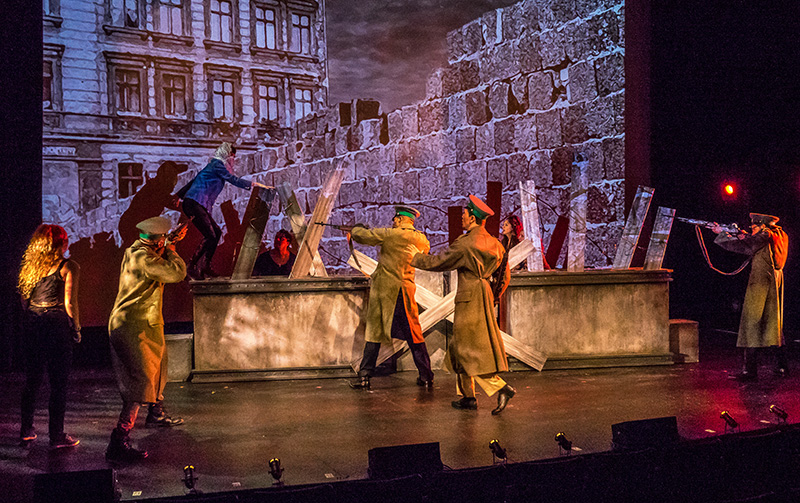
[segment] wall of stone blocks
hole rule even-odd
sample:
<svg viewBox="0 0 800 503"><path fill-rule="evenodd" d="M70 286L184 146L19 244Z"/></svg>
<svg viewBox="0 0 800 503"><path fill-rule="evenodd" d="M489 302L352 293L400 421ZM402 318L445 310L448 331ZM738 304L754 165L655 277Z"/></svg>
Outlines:
<svg viewBox="0 0 800 503"><path fill-rule="evenodd" d="M566 215L573 154L584 151L590 158L586 266L609 266L624 223L624 51L624 2L617 0L526 0L506 8L494 10L448 34L448 63L429 76L425 100L385 113L376 101L362 100L330 106L296 123L294 141L278 147L271 147L240 159L237 173L269 185L290 182L302 207L310 216L327 175L335 168L344 168L345 176L331 221L346 224L361 222L373 226L388 226L393 213L391 202L416 205L422 213L417 226L426 232L434 248L447 242L447 206L463 205L468 193L485 196L487 181L501 181L503 188L503 216L519 209L518 181L533 179L537 186L546 247L559 213ZM320 254L332 273L349 273L347 244L337 232L325 231ZM221 194L219 202L231 199L243 215L249 194L231 186ZM288 222L278 212L277 202L267 228L267 241L280 228L288 228ZM106 207L104 216L111 219L114 210Z"/></svg>

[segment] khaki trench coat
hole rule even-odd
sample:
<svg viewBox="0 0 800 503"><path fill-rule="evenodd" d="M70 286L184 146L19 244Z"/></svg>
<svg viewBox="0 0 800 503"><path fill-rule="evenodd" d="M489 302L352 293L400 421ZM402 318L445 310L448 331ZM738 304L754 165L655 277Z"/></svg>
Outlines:
<svg viewBox="0 0 800 503"><path fill-rule="evenodd" d="M752 256L751 270L744 300L737 342L737 347L755 348L759 347L780 346L784 344L783 327L783 268L787 259L788 235L779 227L765 229L753 235L747 235L742 239L727 233L720 233L714 242L730 251Z"/></svg>
<svg viewBox="0 0 800 503"><path fill-rule="evenodd" d="M154 403L160 399L166 382L167 364L162 312L162 296L165 283L177 283L186 276L186 264L173 250L168 248L160 255L138 239L125 253L121 268L118 294L109 321L109 330L113 364L123 399L127 402Z"/></svg>
<svg viewBox="0 0 800 503"><path fill-rule="evenodd" d="M414 343L423 343L424 339L419 321L419 312L415 297L415 270L410 264L412 256L418 252L427 253L430 249L429 241L422 232L415 230L412 224L407 223L395 228L382 228L370 229L359 226L354 227L351 232L352 240L361 244L380 247L377 268L371 276L371 284L368 304L365 341L377 343L391 343L391 330L398 294L402 294L405 308Z"/></svg>
<svg viewBox="0 0 800 503"><path fill-rule="evenodd" d="M448 347L449 358L454 371L471 376L491 374L508 370L507 356L494 313L494 298L489 280L502 263L505 251L500 242L489 234L483 226L476 226L455 240L449 248L437 255L418 254L412 260L411 265L420 269L434 271L458 270L458 283L455 304L453 335ZM511 278L506 261L503 270L499 271L499 284L495 289L501 296Z"/></svg>

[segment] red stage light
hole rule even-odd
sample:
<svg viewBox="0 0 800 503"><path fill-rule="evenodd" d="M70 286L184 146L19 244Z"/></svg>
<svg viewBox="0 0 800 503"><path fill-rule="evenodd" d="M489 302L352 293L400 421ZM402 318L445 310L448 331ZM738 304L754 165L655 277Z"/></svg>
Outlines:
<svg viewBox="0 0 800 503"><path fill-rule="evenodd" d="M735 188L734 186L730 184L726 184L724 187L724 192L728 195L730 196L734 194L735 190Z"/></svg>

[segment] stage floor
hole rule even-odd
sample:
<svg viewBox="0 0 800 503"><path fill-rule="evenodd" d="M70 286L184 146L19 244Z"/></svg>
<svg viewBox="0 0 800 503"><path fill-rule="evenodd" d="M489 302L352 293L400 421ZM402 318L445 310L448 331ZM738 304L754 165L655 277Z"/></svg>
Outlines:
<svg viewBox="0 0 800 503"><path fill-rule="evenodd" d="M610 450L612 424L625 421L676 415L680 434L689 440L721 434L725 428L719 412L727 409L744 431L762 428L774 421L768 406L778 404L790 414L789 423L800 417L800 369L796 364L798 349L791 346L793 374L789 379L772 376L773 360L762 361L759 382L743 384L727 379L728 374L739 370L738 354L733 348L735 336L712 334L701 338L701 363L669 366L509 373L504 376L519 391L503 414L496 417L489 414L497 400L478 395L479 411L458 411L449 406L455 395L455 376L437 373L435 390L427 391L415 386L415 371L374 378L372 392L350 390L345 379L331 379L210 384L170 383L165 392L170 413L187 419L185 425L169 429L145 429L141 414L133 435L135 444L150 451L150 458L137 465L116 467L123 500L182 495L182 466L193 463L199 476L198 487L206 493L271 486L268 459L279 456L285 470L284 479L287 485L367 478L367 451L372 447L439 441L443 463L454 469L492 464L489 440L496 439L508 450L509 462L551 458L559 454L553 435L561 431L584 453ZM40 436L28 450L18 447L20 374L0 375L4 390L0 399L0 501L30 501L35 473L105 468L104 451L121 404L111 370L74 372L66 420L67 432L82 440L77 448L51 452L47 449L46 390L42 390L36 421Z"/></svg>

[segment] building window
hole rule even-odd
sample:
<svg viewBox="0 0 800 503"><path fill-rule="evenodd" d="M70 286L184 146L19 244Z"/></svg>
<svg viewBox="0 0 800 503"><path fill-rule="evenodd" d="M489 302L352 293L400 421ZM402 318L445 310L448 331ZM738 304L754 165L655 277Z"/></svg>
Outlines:
<svg viewBox="0 0 800 503"><path fill-rule="evenodd" d="M139 70L123 69L117 68L114 72L114 79L116 103L116 112L135 113L141 113L141 80Z"/></svg>
<svg viewBox="0 0 800 503"><path fill-rule="evenodd" d="M60 16L60 4L59 0L43 0L43 14L46 16Z"/></svg>
<svg viewBox="0 0 800 503"><path fill-rule="evenodd" d="M302 54L311 54L311 47L310 16L305 14L291 13L291 42L290 51Z"/></svg>
<svg viewBox="0 0 800 503"><path fill-rule="evenodd" d="M233 15L232 2L228 0L211 0L210 7L210 39L213 41L228 43L233 43Z"/></svg>
<svg viewBox="0 0 800 503"><path fill-rule="evenodd" d="M42 95L43 109L48 110L53 110L54 83L53 68L53 62L44 60L43 65L43 93Z"/></svg>
<svg viewBox="0 0 800 503"><path fill-rule="evenodd" d="M235 87L233 81L219 78L212 81L212 93L213 119L220 119L228 121L233 121L235 116L234 105L235 107Z"/></svg>
<svg viewBox="0 0 800 503"><path fill-rule="evenodd" d="M120 162L118 166L119 199L126 198L134 195L138 188L143 185L144 181L143 174L143 167L141 163Z"/></svg>
<svg viewBox="0 0 800 503"><path fill-rule="evenodd" d="M159 31L163 33L181 36L183 35L183 8L184 0L159 0L158 14L159 22Z"/></svg>
<svg viewBox="0 0 800 503"><path fill-rule="evenodd" d="M276 19L274 10L257 6L255 9L255 16L256 20L255 29L255 33L256 47L271 49L276 49Z"/></svg>
<svg viewBox="0 0 800 503"><path fill-rule="evenodd" d="M277 85L269 84L258 84L258 95L259 117L262 121L278 121L278 89Z"/></svg>
<svg viewBox="0 0 800 503"><path fill-rule="evenodd" d="M102 198L102 169L100 163L94 162L79 163L78 169L79 195L80 211L84 213L100 207Z"/></svg>
<svg viewBox="0 0 800 503"><path fill-rule="evenodd" d="M300 88L294 90L295 120L299 120L312 112L312 91L308 89L298 89Z"/></svg>
<svg viewBox="0 0 800 503"><path fill-rule="evenodd" d="M175 116L186 117L186 80L184 76L171 74L164 74L162 78L162 92L163 114L166 116Z"/></svg>

